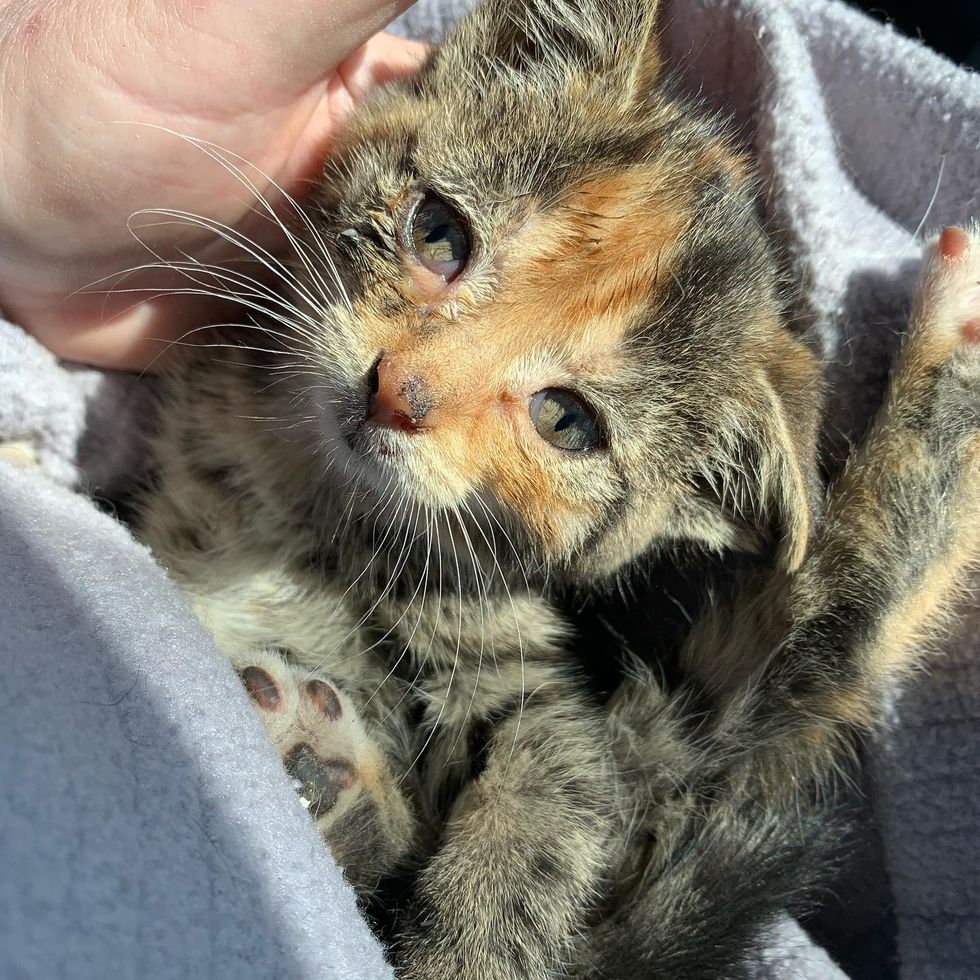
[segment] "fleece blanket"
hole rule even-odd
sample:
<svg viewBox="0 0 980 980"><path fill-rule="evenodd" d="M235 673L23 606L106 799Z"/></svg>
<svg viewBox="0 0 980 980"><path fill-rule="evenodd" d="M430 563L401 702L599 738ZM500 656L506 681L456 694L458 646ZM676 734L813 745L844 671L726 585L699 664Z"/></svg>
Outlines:
<svg viewBox="0 0 980 980"><path fill-rule="evenodd" d="M0 321L0 439L28 442L41 459L40 472L0 463L0 974L15 978L309 977L377 980L391 975L329 853L314 835L232 672L148 554L95 503L137 466L139 421L150 381L59 364L15 325ZM924 231L980 213L980 80L832 0L672 0L664 9L663 45L681 86L733 116L739 136L756 155L767 189L766 206L806 289L803 310L825 350L832 387L827 436L840 447L860 432L877 401L904 324ZM893 726L870 758L865 796L854 804L865 827L850 867L821 915L802 926L788 919L776 926L755 968L758 978L966 980L980 976L980 754L980 669L976 654L980 612L969 611L964 631L895 704ZM467 0L423 0L396 25L402 33L436 39Z"/></svg>

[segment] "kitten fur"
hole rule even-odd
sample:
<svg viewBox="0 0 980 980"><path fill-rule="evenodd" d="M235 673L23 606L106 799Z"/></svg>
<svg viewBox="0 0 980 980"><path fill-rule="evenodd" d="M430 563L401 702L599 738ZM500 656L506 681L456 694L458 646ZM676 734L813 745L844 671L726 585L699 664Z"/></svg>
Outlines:
<svg viewBox="0 0 980 980"><path fill-rule="evenodd" d="M199 286L248 294L265 318L214 340L235 354L189 353L167 384L137 525L234 665L332 851L366 899L399 874L411 884L395 915L392 950L400 977L421 980L732 977L772 916L811 897L835 834L830 787L860 734L876 725L886 687L911 667L977 552L978 351L956 332L966 313L945 311L980 265L975 237L952 259L937 244L913 334L878 425L825 496L815 475L822 374L811 350L787 328L776 257L758 219L750 168L716 124L673 95L661 76L653 1L500 0L479 6L428 59L415 81L382 89L352 123L291 233L292 257L275 294L242 273L186 267ZM697 622L682 651L683 682L669 691L639 664L604 705L589 692L569 653L569 627L553 600L559 590L593 591L649 555L681 544L764 556L733 602ZM571 390L595 409L601 441L587 452L558 449L535 431L528 405L538 391ZM411 235L419 207L434 199L451 209L470 246L456 278L434 273Z"/></svg>

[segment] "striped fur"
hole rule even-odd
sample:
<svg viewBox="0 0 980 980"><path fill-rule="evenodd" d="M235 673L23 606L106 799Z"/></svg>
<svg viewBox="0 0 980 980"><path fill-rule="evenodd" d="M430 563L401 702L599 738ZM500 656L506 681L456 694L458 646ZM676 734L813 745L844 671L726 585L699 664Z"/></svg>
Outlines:
<svg viewBox="0 0 980 980"><path fill-rule="evenodd" d="M980 245L961 232L935 247L912 338L879 425L823 502L815 476L822 379L814 355L787 327L777 259L757 216L749 168L718 126L669 93L656 53L655 4L608 0L502 0L483 4L430 59L415 82L382 91L352 125L294 234L294 257L264 325L222 339L238 349L233 363L202 352L189 356L167 385L137 525L232 660L326 839L364 896L383 896L395 876L408 881L408 896L392 914L399 976L419 980L580 977L731 977L770 916L812 894L834 826L827 789L861 733L875 727L885 692L947 616L952 596L976 555L978 354L966 325ZM686 641L680 687L668 691L640 667L601 705L576 670L556 593L603 589L611 576L678 543L761 556L733 603L711 610ZM473 243L464 274L447 284L421 265L407 233L415 205L431 192L459 210ZM548 446L529 424L529 396L546 387L574 388L598 410L608 445L575 455ZM417 419L379 435L370 415L382 360Z"/></svg>

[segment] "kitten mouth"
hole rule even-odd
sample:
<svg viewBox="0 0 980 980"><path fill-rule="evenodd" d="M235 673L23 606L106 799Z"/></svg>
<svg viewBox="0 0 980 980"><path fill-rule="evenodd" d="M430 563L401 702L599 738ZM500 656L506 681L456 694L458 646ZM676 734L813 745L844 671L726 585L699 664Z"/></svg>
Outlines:
<svg viewBox="0 0 980 980"><path fill-rule="evenodd" d="M351 472L363 489L386 500L397 499L409 504L424 504L433 509L455 506L462 497L458 484L447 471L438 451L424 448L430 437L426 432L415 431L411 434L375 424L365 420L344 433L343 439L351 451Z"/></svg>
<svg viewBox="0 0 980 980"><path fill-rule="evenodd" d="M379 445L374 451L376 455L383 458L386 457L396 458L401 454L402 450L398 447L385 445Z"/></svg>
<svg viewBox="0 0 980 980"><path fill-rule="evenodd" d="M404 444L404 436L395 431L368 423L364 423L355 430L347 434L346 439L348 445L361 461L368 464L375 460L386 462L405 457L407 448Z"/></svg>

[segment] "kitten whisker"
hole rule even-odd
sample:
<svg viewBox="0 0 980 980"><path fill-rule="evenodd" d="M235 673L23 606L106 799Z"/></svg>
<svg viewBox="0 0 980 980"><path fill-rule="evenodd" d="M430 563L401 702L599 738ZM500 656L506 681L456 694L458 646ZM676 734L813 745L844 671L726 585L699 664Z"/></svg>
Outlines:
<svg viewBox="0 0 980 980"><path fill-rule="evenodd" d="M329 295L323 296L323 302L319 303L302 282L285 264L268 250L241 232L217 220L179 209L167 208L140 209L132 214L127 223L134 238L161 262L171 264L144 241L136 232L132 223L136 217L153 215L172 219L172 222L147 223L146 227L170 224L184 224L203 229L249 255L257 262L266 268L292 292L300 296L314 312L330 301ZM184 264L192 266L196 263L184 252ZM225 270L229 273L238 270Z"/></svg>
<svg viewBox="0 0 980 980"><path fill-rule="evenodd" d="M489 519L494 522L501 531L513 554L519 571L523 579L526 592L530 597L531 593L531 588L525 564L523 559L507 530L504 525L482 498L477 494L473 498L481 507Z"/></svg>
<svg viewBox="0 0 980 980"><path fill-rule="evenodd" d="M418 595L420 587L422 592L418 615L410 634L388 672L365 703L369 703L396 671L412 647L412 643L420 625L424 614L429 572L428 548L431 543L431 526L428 513L428 508L422 505L420 517L424 509L426 516L427 548L427 558L423 571L422 580L402 614L394 625L397 626L402 620ZM386 722L403 701L407 690L389 710L384 718ZM383 637L366 649L369 650L377 646Z"/></svg>
<svg viewBox="0 0 980 980"><path fill-rule="evenodd" d="M405 522L406 533L400 551L399 559L395 564L395 569L389 576L388 584L379 598L379 603L386 593L392 589L399 578L411 555L412 547L416 539L415 534L422 514L421 505L413 504L410 515ZM366 653L380 646L395 630L405 618L422 586L420 582L399 616L394 620L377 640L361 651ZM409 533L409 524L412 518L414 514L414 525ZM407 644L397 660L408 650Z"/></svg>
<svg viewBox="0 0 980 980"><path fill-rule="evenodd" d="M508 770L515 751L523 719L524 707L526 699L526 677L525 646L520 624L520 620L507 577L501 568L496 555L496 550L487 542L491 555L504 587L511 610L514 621L517 640L517 649L521 671L520 692L520 701L511 748L504 766L504 773ZM468 504L463 504L478 529L483 533L481 528ZM484 534L484 541L488 540ZM507 783L505 777L503 784Z"/></svg>
<svg viewBox="0 0 980 980"><path fill-rule="evenodd" d="M276 209L257 185L242 169L230 161L237 160L262 177L280 196L281 200L290 206L321 247L322 254L312 253L325 264L328 254L322 238L303 208L275 179L251 162L235 152L211 142L166 127L143 123L151 127L170 134L197 148L238 180L252 194L265 212L269 220L281 230L287 242L323 291L322 295L325 300L330 297L330 290L310 261L307 253L312 250L297 238L278 214ZM332 275L335 284L345 304L350 307L350 299L335 267L331 264L323 266L328 275Z"/></svg>
<svg viewBox="0 0 980 980"><path fill-rule="evenodd" d="M432 724L430 730L418 752L410 764L402 781L422 757L436 733L449 701L454 680L459 663L462 638L462 616L463 606L461 601L457 601L458 612L457 627L457 638L455 652L445 693L436 718ZM458 553L454 538L450 535L450 543L452 547L457 583L461 583L462 579Z"/></svg>
<svg viewBox="0 0 980 980"><path fill-rule="evenodd" d="M403 522L405 531L393 571L389 572L388 582L375 599L373 603L357 622L324 656L320 666L335 652L355 636L368 621L393 588L410 555L408 544L410 534L410 519ZM360 575L371 569L391 531L402 523L402 515L408 511L409 504L403 497L398 503L396 511L389 522L382 541ZM343 599L356 584L356 579L344 594ZM391 627L381 638L386 638L395 627ZM359 650L351 656L362 656L364 651ZM392 490L392 496L398 491L396 486ZM366 649L371 649L378 644L372 644Z"/></svg>
<svg viewBox="0 0 980 980"><path fill-rule="evenodd" d="M168 340L164 338L146 338L152 340L158 340L164 347L147 365L140 373L141 377L151 370L156 361L174 347L185 347L195 350L204 350L214 348L237 350L250 350L257 353L276 354L281 352L239 343L234 344L217 342L203 344L198 342L188 342L186 338L200 332L231 326L231 324L219 324L214 326L206 325L190 329L176 339ZM215 363L225 363L247 368L254 367L254 364L215 359Z"/></svg>
<svg viewBox="0 0 980 980"><path fill-rule="evenodd" d="M921 219L916 227L897 261L901 263L906 257L910 248L915 245L937 201L944 174L947 156L943 154L940 158L939 170L932 194Z"/></svg>
<svg viewBox="0 0 980 980"><path fill-rule="evenodd" d="M488 621L491 612L489 600L486 593L486 583L484 574L466 530L457 506L451 513L455 517L464 536L477 583L478 606L480 615L480 645L472 692L463 717L468 720L471 714L479 688L479 681L482 669ZM455 752L456 747L465 730L465 724L460 726L447 754L447 764ZM493 658L499 674L499 667L493 642L493 630L491 626L490 633ZM462 602L462 589L461 584L458 592L460 604Z"/></svg>
<svg viewBox="0 0 980 980"><path fill-rule="evenodd" d="M166 271L177 272L196 286L140 287L112 287L104 291L111 294L155 292L159 295L198 295L197 289L206 290L217 299L223 299L244 305L251 300L250 307L291 328L312 343L318 338L313 331L319 326L317 321L262 281L237 270L229 270L217 265L186 260L163 260L132 267L109 278L115 279L144 271Z"/></svg>

